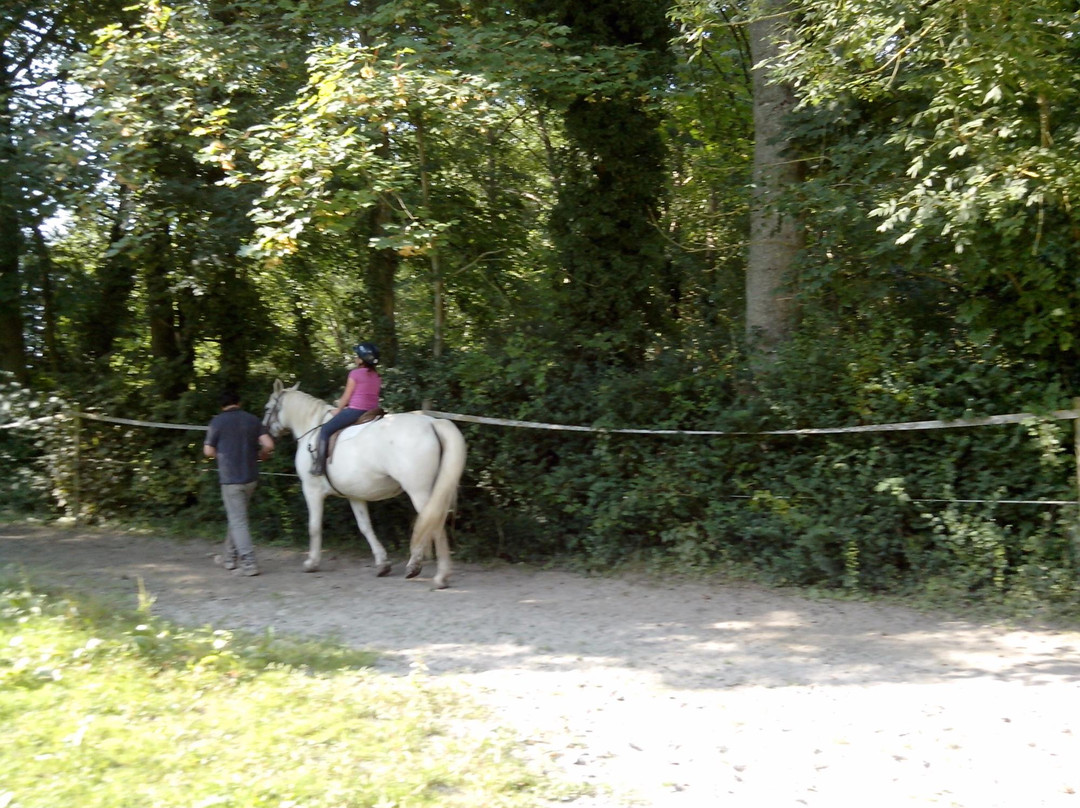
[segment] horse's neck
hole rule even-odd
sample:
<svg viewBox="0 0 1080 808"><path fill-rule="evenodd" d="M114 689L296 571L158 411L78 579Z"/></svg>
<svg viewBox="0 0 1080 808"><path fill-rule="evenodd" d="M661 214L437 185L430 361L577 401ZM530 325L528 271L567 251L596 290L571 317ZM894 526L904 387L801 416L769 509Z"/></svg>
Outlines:
<svg viewBox="0 0 1080 808"><path fill-rule="evenodd" d="M321 424L332 407L323 401L300 391L291 391L289 398L288 416L291 423L290 427L294 433L301 434L313 429Z"/></svg>

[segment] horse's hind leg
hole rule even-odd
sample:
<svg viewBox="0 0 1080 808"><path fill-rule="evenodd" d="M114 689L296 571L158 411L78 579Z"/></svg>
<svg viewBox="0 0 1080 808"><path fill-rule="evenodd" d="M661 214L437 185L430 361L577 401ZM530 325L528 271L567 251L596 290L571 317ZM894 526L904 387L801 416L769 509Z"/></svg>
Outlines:
<svg viewBox="0 0 1080 808"><path fill-rule="evenodd" d="M391 570L391 565L388 561L386 551L376 537L370 517L369 510L366 502L359 500L349 500L360 531L367 540L374 556L374 565L378 578L388 575Z"/></svg>
<svg viewBox="0 0 1080 808"><path fill-rule="evenodd" d="M433 526L430 519L423 520L422 515L430 500L430 491L422 488L418 491L406 488L418 516L411 539L410 556L405 572L405 578L413 578L420 574L424 560L433 544L437 561L437 569L432 582L437 590L447 588L451 567L449 543L445 526L446 513L438 514L439 524Z"/></svg>
<svg viewBox="0 0 1080 808"><path fill-rule="evenodd" d="M422 546L416 546L415 536L412 536L413 541L410 547L410 556L405 569L405 578L410 579L419 575L422 569L426 548Z"/></svg>
<svg viewBox="0 0 1080 808"><path fill-rule="evenodd" d="M433 539L437 561L437 569L432 583L437 590L447 588L451 568L449 542L444 528L440 528L436 533ZM406 567L405 578L415 578L421 572L424 559L428 548L426 544L420 543L412 547L410 559Z"/></svg>
<svg viewBox="0 0 1080 808"><path fill-rule="evenodd" d="M437 561L437 570L433 580L434 587L438 589L443 589L447 587L451 568L449 542L445 529L440 529L434 539Z"/></svg>
<svg viewBox="0 0 1080 808"><path fill-rule="evenodd" d="M410 556L405 569L405 578L410 579L419 575L422 570L423 563L428 549L426 537L418 535L414 525L414 529L410 543ZM415 510L419 515L428 499L427 495L415 493L410 491L409 495Z"/></svg>
<svg viewBox="0 0 1080 808"><path fill-rule="evenodd" d="M410 579L419 575L422 570L423 562L428 547L420 543L419 547L415 541L416 537L414 536L414 542L410 549L410 557L405 569L405 578Z"/></svg>

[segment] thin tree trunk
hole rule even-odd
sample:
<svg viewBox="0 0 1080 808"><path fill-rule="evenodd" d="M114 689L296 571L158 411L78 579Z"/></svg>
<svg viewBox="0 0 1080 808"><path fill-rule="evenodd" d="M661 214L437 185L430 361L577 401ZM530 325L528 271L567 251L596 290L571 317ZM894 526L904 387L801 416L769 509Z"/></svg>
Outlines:
<svg viewBox="0 0 1080 808"><path fill-rule="evenodd" d="M246 381L250 365L249 352L250 330L249 321L255 296L246 279L242 275L235 259L225 259L229 262L222 269L221 305L218 310L220 339L220 377L223 384L234 389L240 389Z"/></svg>
<svg viewBox="0 0 1080 808"><path fill-rule="evenodd" d="M61 360L58 340L57 309L53 279L54 266L48 246L39 226L35 224L33 231L36 262L40 279L40 290L43 346L45 367L55 373L61 367Z"/></svg>
<svg viewBox="0 0 1080 808"><path fill-rule="evenodd" d="M15 172L17 154L14 138L11 103L10 71L4 52L0 47L0 371L12 372L17 380L24 383L28 381L28 374L22 310L22 285L20 271L21 240L19 214L19 185Z"/></svg>
<svg viewBox="0 0 1080 808"><path fill-rule="evenodd" d="M380 348L382 363L386 366L393 366L396 362L398 347L396 328L396 299L395 288L396 278L401 259L397 251L391 248L373 250L367 263L365 285L368 293L372 326L372 339ZM381 196L369 213L368 224L369 233L374 237L386 235L386 227L393 219L393 208L385 197Z"/></svg>
<svg viewBox="0 0 1080 808"><path fill-rule="evenodd" d="M319 380L319 375L316 371L317 364L312 335L315 327L311 317L307 313L302 303L302 297L296 286L291 286L290 291L294 328L296 336L295 354L297 359L295 368L302 385L314 388Z"/></svg>
<svg viewBox="0 0 1080 808"><path fill-rule="evenodd" d="M802 182L802 168L790 155L786 135L787 117L797 102L790 86L771 82L768 68L761 63L778 55L778 42L788 24L787 11L788 0L762 0L750 29L755 137L749 255L746 276L746 330L752 357L758 362L771 360L780 346L789 339L795 323L796 307L793 295L794 265L804 243L801 219L782 206L785 193Z"/></svg>
<svg viewBox="0 0 1080 808"><path fill-rule="evenodd" d="M444 344L445 312L444 293L444 285L439 251L437 247L432 247L428 253L431 270L433 309L433 342L432 349L433 357L437 359L442 356ZM425 216L431 217L430 175L427 160L425 121L421 113L417 113L412 116L416 130L423 210Z"/></svg>

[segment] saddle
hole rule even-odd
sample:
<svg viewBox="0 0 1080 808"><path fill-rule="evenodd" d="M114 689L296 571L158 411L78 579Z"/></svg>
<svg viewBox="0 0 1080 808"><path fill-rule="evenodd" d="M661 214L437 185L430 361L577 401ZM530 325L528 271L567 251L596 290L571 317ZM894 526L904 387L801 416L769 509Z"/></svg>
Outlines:
<svg viewBox="0 0 1080 808"><path fill-rule="evenodd" d="M364 412L356 422L346 428L334 433L331 437L327 449L326 463L328 464L333 455L334 449L339 436L348 428L368 423L380 419L386 415L386 411L380 407L376 407Z"/></svg>

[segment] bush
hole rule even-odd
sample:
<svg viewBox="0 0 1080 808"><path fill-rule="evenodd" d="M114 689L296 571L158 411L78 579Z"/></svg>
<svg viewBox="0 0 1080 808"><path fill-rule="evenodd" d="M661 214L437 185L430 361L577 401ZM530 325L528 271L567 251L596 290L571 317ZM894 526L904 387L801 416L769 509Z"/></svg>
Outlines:
<svg viewBox="0 0 1080 808"><path fill-rule="evenodd" d="M948 581L954 590L977 598L1004 600L1021 592L1064 602L1078 593L1072 553L1072 510L1051 506L1005 504L1003 500L1074 500L1067 422L1034 421L1030 424L936 431L795 437L752 435L704 437L563 432L488 426L466 428L471 452L456 545L468 558L563 559L591 569L604 569L635 558L712 569L735 566L776 582L860 591L895 592ZM936 343L900 326L889 334L830 344L818 334L781 357L773 371L748 387L735 361L702 362L699 356L663 353L633 369L560 367L552 344L508 344L505 354L455 356L442 378L416 383L437 391L443 409L507 418L598 427L756 431L959 417L1067 406L1064 385L985 346Z"/></svg>
<svg viewBox="0 0 1080 808"><path fill-rule="evenodd" d="M1067 406L1067 385L1040 367L1016 362L992 347L921 336L915 329L896 323L858 336L822 333L794 342L769 373L746 378L737 356L703 355L693 350L654 352L635 367L561 364L557 341L515 335L490 350L450 354L440 366L407 362L385 373L387 409L412 410L430 398L438 409L544 423L593 426L595 433L463 424L470 455L451 532L458 559L559 560L597 571L636 559L697 569L737 569L773 582L860 592L895 592L946 587L966 598L1067 603L1078 594L1074 548L1076 509L1009 502L1075 499L1068 423L1035 419L1029 424L932 431L794 436L760 434L772 430L946 418ZM219 531L224 522L212 467L202 462L198 435L88 423L81 433L79 464L82 515L104 518L183 517L186 525ZM294 443L286 439L265 472L251 513L259 540L305 544L307 512L292 472ZM55 507L70 510L73 495L71 428L54 426L6 451L6 469L30 469L21 502L51 490ZM406 498L374 505L376 529L391 552L405 551L414 514ZM324 524L328 544L363 545L347 507L329 502ZM191 400L157 418L176 421L187 412L201 412L200 424L216 409L209 402ZM715 436L613 433L620 428L741 432Z"/></svg>

